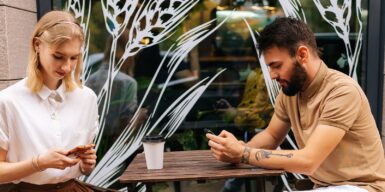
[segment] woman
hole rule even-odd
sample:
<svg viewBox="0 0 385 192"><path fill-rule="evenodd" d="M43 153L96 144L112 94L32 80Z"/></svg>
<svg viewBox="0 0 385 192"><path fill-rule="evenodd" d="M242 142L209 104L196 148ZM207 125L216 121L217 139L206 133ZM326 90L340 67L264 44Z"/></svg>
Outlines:
<svg viewBox="0 0 385 192"><path fill-rule="evenodd" d="M73 16L69 13L62 11L52 11L43 16L36 26L30 44L31 48L28 69L28 73L26 78L0 92L0 183L13 183L1 186L0 191L5 191L5 187L10 191L93 191L86 186L74 180L77 176L90 174L96 163L96 155L91 143L97 131L98 126L97 99L95 94L89 88L82 86L79 77L81 70L81 49L84 39L83 31ZM84 150L70 156L70 150L83 145L88 145Z"/></svg>

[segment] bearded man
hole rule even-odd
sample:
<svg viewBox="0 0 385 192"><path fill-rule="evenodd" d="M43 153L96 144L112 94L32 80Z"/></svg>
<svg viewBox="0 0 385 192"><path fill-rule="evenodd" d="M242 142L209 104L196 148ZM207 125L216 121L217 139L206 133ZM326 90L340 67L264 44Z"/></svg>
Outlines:
<svg viewBox="0 0 385 192"><path fill-rule="evenodd" d="M263 55L272 79L276 80L281 85L282 89L276 99L274 114L267 128L252 138L250 142L244 144L236 139L232 134L223 130L218 136L207 134L212 153L218 160L233 163L244 163L271 169L281 169L294 173L306 174L315 185L313 191L327 192L332 191L366 192L385 191L385 163L383 147L380 138L367 98L358 83L345 74L328 68L317 54L317 47L314 35L310 28L302 21L292 18L278 18L261 32L258 41L259 50ZM275 150L284 139L291 127L299 148L298 150Z"/></svg>

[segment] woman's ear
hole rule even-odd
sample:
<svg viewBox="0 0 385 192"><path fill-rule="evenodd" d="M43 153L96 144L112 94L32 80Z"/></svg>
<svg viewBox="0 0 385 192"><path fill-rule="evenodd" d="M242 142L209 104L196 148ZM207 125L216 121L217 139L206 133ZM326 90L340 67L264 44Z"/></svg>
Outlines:
<svg viewBox="0 0 385 192"><path fill-rule="evenodd" d="M39 52L41 41L39 38L35 37L33 39L33 46L35 50L35 52Z"/></svg>

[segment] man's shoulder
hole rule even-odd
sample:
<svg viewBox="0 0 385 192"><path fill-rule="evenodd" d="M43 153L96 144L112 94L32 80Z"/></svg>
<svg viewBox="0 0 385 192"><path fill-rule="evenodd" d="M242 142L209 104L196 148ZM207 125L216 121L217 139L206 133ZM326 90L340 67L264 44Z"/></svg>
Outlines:
<svg viewBox="0 0 385 192"><path fill-rule="evenodd" d="M332 69L328 69L328 71L325 77L326 85L333 86L359 86L357 82L354 79L347 75L339 71Z"/></svg>
<svg viewBox="0 0 385 192"><path fill-rule="evenodd" d="M320 90L319 94L321 94L323 98L332 98L336 96L338 96L349 97L352 102L351 98L352 99L356 99L367 100L366 96L362 89L356 80L355 80L349 76L341 72L331 69L329 69L327 74L325 77L324 82Z"/></svg>

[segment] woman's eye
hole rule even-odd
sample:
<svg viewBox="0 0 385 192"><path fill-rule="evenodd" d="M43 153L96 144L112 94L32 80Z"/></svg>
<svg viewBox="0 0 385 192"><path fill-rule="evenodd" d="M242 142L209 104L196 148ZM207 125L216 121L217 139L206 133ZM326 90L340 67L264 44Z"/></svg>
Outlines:
<svg viewBox="0 0 385 192"><path fill-rule="evenodd" d="M62 56L54 55L53 56L54 58L59 60L62 59Z"/></svg>

